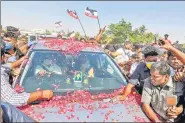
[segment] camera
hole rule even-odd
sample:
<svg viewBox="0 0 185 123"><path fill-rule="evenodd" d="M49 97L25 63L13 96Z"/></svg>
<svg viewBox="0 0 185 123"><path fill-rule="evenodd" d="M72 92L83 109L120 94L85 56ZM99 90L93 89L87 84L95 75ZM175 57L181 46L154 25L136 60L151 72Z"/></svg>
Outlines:
<svg viewBox="0 0 185 123"><path fill-rule="evenodd" d="M158 42L158 43L160 46L165 44L165 42L164 41L160 39Z"/></svg>

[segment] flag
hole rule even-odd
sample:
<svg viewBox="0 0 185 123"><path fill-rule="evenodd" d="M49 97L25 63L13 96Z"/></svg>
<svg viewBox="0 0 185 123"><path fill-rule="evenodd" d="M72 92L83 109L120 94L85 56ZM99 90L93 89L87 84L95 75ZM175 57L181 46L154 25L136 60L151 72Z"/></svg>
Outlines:
<svg viewBox="0 0 185 123"><path fill-rule="evenodd" d="M85 15L92 18L98 18L98 14L96 10L90 9L87 7L85 11Z"/></svg>
<svg viewBox="0 0 185 123"><path fill-rule="evenodd" d="M62 25L61 21L55 23L56 28L59 27L63 26Z"/></svg>
<svg viewBox="0 0 185 123"><path fill-rule="evenodd" d="M68 14L72 17L76 19L78 19L78 16L76 12L71 10L67 10Z"/></svg>

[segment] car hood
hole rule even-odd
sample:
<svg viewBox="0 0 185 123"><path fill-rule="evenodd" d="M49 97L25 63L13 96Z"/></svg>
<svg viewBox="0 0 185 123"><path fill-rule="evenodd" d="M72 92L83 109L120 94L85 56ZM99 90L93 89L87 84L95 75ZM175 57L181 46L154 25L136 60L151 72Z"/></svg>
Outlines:
<svg viewBox="0 0 185 123"><path fill-rule="evenodd" d="M140 106L138 102L136 100L135 96L130 96L124 101L114 102L110 102L109 99L105 99L101 101L96 101L89 103L70 103L65 106L61 107L60 105L56 106L48 105L49 106L45 107L42 105L32 105L28 107L20 109L34 119L40 122L51 122L55 121L60 122L149 122L148 118L145 115L142 111Z"/></svg>

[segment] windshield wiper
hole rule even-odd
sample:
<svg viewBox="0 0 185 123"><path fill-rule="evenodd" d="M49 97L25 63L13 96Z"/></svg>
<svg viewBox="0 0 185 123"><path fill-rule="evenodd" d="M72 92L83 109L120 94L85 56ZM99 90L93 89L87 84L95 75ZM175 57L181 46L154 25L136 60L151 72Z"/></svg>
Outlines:
<svg viewBox="0 0 185 123"><path fill-rule="evenodd" d="M99 88L95 89L88 88L84 89L85 88L81 89L75 89L71 91L64 91L66 92L62 91L64 92L57 91L53 91L54 95L57 96L57 95L64 96L65 95L74 93L75 91L82 90L88 91L93 95L99 94L102 93L110 93L117 89L118 89L120 88L112 89L101 89L103 88L99 89L101 88L97 89ZM49 101L47 100L40 100L32 102L29 104L32 105L38 104L44 101Z"/></svg>
<svg viewBox="0 0 185 123"><path fill-rule="evenodd" d="M73 90L61 91L53 91L53 92L55 96L58 95L64 95L74 93L72 92L79 90L77 89L71 89ZM59 88L59 90L60 90L60 89Z"/></svg>
<svg viewBox="0 0 185 123"><path fill-rule="evenodd" d="M62 91L64 92L57 91L53 91L54 95L54 96L61 95L66 95L67 93L70 94L74 92L75 91L77 90L72 90L74 91L64 91L66 92ZM30 105L40 104L40 103L44 101L49 101L47 100L36 100L38 101L31 102Z"/></svg>

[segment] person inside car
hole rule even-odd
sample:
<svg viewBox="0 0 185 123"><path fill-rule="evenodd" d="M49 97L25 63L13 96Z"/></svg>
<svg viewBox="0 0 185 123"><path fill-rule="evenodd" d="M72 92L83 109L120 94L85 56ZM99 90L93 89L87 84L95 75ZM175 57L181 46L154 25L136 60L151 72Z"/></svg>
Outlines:
<svg viewBox="0 0 185 123"><path fill-rule="evenodd" d="M93 67L92 67L88 58L87 55L80 55L77 59L75 63L75 69L76 71L80 71L84 74L88 76L86 77L94 77L94 73L95 75L94 71L95 72Z"/></svg>
<svg viewBox="0 0 185 123"><path fill-rule="evenodd" d="M60 67L61 66L59 66L55 63L57 62L53 60L52 57L48 57L48 56L44 58L43 57L43 62L41 64L37 65L35 71L35 75L39 75L38 74L42 76L44 76L46 74L55 74L62 75L62 71Z"/></svg>

